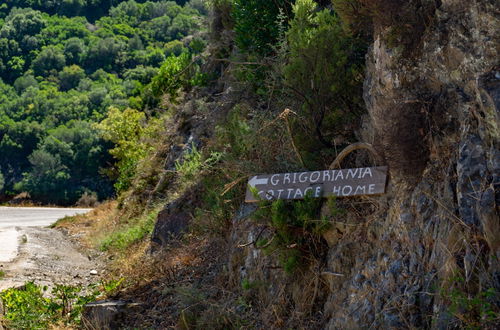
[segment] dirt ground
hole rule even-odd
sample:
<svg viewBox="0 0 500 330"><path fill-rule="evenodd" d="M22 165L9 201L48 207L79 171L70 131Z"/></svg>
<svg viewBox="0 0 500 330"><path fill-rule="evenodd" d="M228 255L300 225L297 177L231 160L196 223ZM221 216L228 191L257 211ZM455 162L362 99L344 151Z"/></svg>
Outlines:
<svg viewBox="0 0 500 330"><path fill-rule="evenodd" d="M78 285L87 285L97 281L102 277L106 276L101 255L95 251L91 254L80 251L74 241L77 237L72 237L60 230L37 227L27 227L18 229L20 242L18 256L10 262L0 263L0 274L4 274L0 279L0 291L12 287L20 286L29 281L33 281L39 284L51 287L55 284Z"/></svg>

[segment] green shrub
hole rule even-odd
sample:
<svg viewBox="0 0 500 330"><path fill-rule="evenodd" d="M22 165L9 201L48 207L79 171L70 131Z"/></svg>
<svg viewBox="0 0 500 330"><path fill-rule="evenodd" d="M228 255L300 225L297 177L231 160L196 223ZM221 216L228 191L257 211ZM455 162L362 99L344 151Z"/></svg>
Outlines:
<svg viewBox="0 0 500 330"><path fill-rule="evenodd" d="M201 181L202 192L201 193L201 205L194 211L194 220L192 226L193 232L201 235L206 234L214 236L223 237L226 235L233 217L237 208L241 205L241 197L245 192L241 189L237 188L226 190L226 185L231 184L230 175L229 170L220 169L216 169L210 175L206 175Z"/></svg>
<svg viewBox="0 0 500 330"><path fill-rule="evenodd" d="M115 187L118 192L122 192L129 188L136 173L136 166L146 155L148 151L148 146L141 140L144 134L145 114L139 111L128 108L123 111L115 107L110 107L106 118L96 126L99 130L103 138L114 143L115 147L109 152L117 161L114 171L110 171L110 175L116 177Z"/></svg>
<svg viewBox="0 0 500 330"><path fill-rule="evenodd" d="M158 97L164 94L168 95L171 102L176 104L181 89L188 89L194 86L199 86L204 84L206 79L205 75L200 72L200 68L198 64L192 61L192 56L186 52L178 56L170 55L159 69L159 73L153 78L150 86L153 96Z"/></svg>
<svg viewBox="0 0 500 330"><path fill-rule="evenodd" d="M22 288L13 288L0 292L0 301L3 307L4 318L7 322L8 327L14 329L47 329L52 324L63 322L64 324L76 326L81 323L81 315L84 305L93 301L104 294L112 292L120 285L122 280L116 281L102 282L99 284L93 284L87 287L56 284L49 294L47 294L48 287L38 285L33 282L26 282Z"/></svg>
<svg viewBox="0 0 500 330"><path fill-rule="evenodd" d="M216 134L218 140L231 150L231 156L238 158L242 157L248 154L251 149L255 141L254 133L248 122L242 113L244 110L241 106L237 105L230 112L224 125L216 126Z"/></svg>
<svg viewBox="0 0 500 330"><path fill-rule="evenodd" d="M331 225L328 219L319 217L322 200L307 195L304 200L298 201L291 201L277 200L273 202L261 202L260 207L253 217L258 221L266 223L274 232L273 237L256 242L258 247L263 247L267 253L277 252L281 263L284 269L288 273L292 273L298 268L304 264L307 257L314 256L318 256L325 247L323 243L320 235L329 229Z"/></svg>
<svg viewBox="0 0 500 330"><path fill-rule="evenodd" d="M192 144L190 149L186 150L183 157L182 161L177 160L175 163L175 167L180 177L181 181L188 182L193 180L200 175L203 170L208 170L221 160L223 154L219 152L211 152L209 156L206 158L203 157L202 153L198 150L194 144Z"/></svg>
<svg viewBox="0 0 500 330"><path fill-rule="evenodd" d="M316 3L312 0L298 0L293 7L294 17L290 22L290 28L287 33L287 37L289 49L288 62L283 71L285 83L301 102L300 114L306 118L307 132L313 132L316 139L329 148L333 147L331 140L343 125L359 117L365 107L362 98L362 88L366 47L365 43L360 39L352 37L343 30L339 19L333 12L327 9L318 11Z"/></svg>
<svg viewBox="0 0 500 330"><path fill-rule="evenodd" d="M265 0L234 0L232 14L235 24L234 28L236 35L235 39L238 46L243 50L249 53L255 53L262 56L269 55L273 50L273 46L280 36L280 24L278 19L280 15L287 17L291 16L291 2L287 0L277 0L273 1Z"/></svg>
<svg viewBox="0 0 500 330"><path fill-rule="evenodd" d="M444 286L440 291L441 296L447 300L449 304L448 310L450 314L457 318L460 322L462 327L466 329L484 329L496 324L500 321L500 311L498 305L500 295L497 289L493 287L486 287L479 290L471 290L472 287L459 272L453 276L445 281Z"/></svg>

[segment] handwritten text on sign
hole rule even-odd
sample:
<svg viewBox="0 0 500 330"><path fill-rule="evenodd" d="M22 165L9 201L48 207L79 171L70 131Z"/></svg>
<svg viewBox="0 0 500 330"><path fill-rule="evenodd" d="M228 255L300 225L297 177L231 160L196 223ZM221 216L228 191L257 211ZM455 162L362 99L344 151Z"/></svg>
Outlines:
<svg viewBox="0 0 500 330"><path fill-rule="evenodd" d="M387 167L372 167L370 168L359 168L339 170L328 170L308 172L287 173L267 175L260 175L250 178L246 195L246 202L255 202L259 200L288 199L301 199L309 194L313 197L320 197L335 196L342 197L362 195L370 195L381 194L385 192L386 179L387 175Z"/></svg>

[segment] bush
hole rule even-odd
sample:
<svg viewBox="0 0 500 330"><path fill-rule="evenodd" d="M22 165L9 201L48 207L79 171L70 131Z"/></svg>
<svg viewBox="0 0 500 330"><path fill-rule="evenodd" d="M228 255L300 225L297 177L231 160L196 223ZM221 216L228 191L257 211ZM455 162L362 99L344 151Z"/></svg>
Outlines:
<svg viewBox="0 0 500 330"><path fill-rule="evenodd" d="M84 305L95 300L104 293L108 293L116 289L120 284L122 280L116 281L103 282L85 287L56 284L48 296L47 292L48 288L37 285L33 282L26 282L22 288L13 288L0 292L0 301L3 307L4 318L7 322L8 327L14 329L45 329L50 328L50 325L62 322L67 325L78 326L81 321L81 315Z"/></svg>
<svg viewBox="0 0 500 330"><path fill-rule="evenodd" d="M500 317L500 309L498 305L499 291L494 287L483 287L479 286L479 289L467 281L461 273L457 272L449 278L445 279L444 284L440 291L441 297L445 299L449 304L448 312L455 317L459 322L459 328L472 329L484 329L495 328L494 324L498 324Z"/></svg>
<svg viewBox="0 0 500 330"><path fill-rule="evenodd" d="M144 133L144 128L145 114L136 110L128 108L122 111L114 107L110 107L107 117L101 123L96 126L100 131L103 138L114 143L115 147L110 150L110 154L117 159L117 163L115 168L111 175L118 177L115 187L119 193L128 189L136 172L136 166L140 160L144 158L148 151L147 145L142 142L141 139Z"/></svg>
<svg viewBox="0 0 500 330"><path fill-rule="evenodd" d="M278 0L274 1L264 0L235 0L233 4L233 9L232 14L234 21L234 28L236 35L235 39L238 46L243 50L250 53L255 53L262 56L269 55L273 50L273 46L280 36L280 29L279 16L290 17L291 13L291 2L287 0Z"/></svg>
<svg viewBox="0 0 500 330"><path fill-rule="evenodd" d="M190 149L187 150L184 154L182 161L177 160L175 163L175 167L182 181L187 182L194 180L198 176L200 175L203 170L208 170L214 165L219 162L223 155L222 153L216 152L211 153L208 158L204 159L202 153L198 150L194 144L192 144Z"/></svg>
<svg viewBox="0 0 500 330"><path fill-rule="evenodd" d="M298 0L293 8L294 16L290 23L290 28L286 35L289 46L288 62L283 71L285 83L302 103L301 114L307 118L308 132L315 132L316 138L327 147L332 147L331 138L337 132L342 125L359 116L364 108L362 97L362 88L364 68L364 56L366 52L366 46L362 40L352 37L343 30L340 21L336 15L328 9L317 11L317 4L312 0Z"/></svg>
<svg viewBox="0 0 500 330"><path fill-rule="evenodd" d="M77 206L82 207L94 207L96 206L98 202L98 198L96 193L94 192L85 191L79 199L76 204Z"/></svg>
<svg viewBox="0 0 500 330"><path fill-rule="evenodd" d="M191 55L187 53L184 53L179 56L172 56L168 57L161 67L158 74L153 79L150 85L151 94L155 97L159 97L164 94L168 95L171 102L176 104L181 89L188 89L195 86L204 84L205 76L200 72L200 68L198 64L192 61Z"/></svg>
<svg viewBox="0 0 500 330"><path fill-rule="evenodd" d="M257 246L263 247L267 253L277 252L281 263L284 269L287 273L291 273L304 264L305 260L310 256L317 257L323 253L326 247L324 242L322 243L321 234L330 228L331 225L327 218L319 218L319 213L322 201L321 200L307 195L303 201L291 201L277 200L273 202L261 202L260 207L253 217L258 221L266 223L274 232L271 238L257 240Z"/></svg>

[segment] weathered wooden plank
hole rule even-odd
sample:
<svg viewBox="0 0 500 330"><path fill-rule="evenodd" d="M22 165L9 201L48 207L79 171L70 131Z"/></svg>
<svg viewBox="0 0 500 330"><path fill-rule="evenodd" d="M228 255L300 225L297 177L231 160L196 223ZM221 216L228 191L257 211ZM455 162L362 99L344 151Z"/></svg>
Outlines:
<svg viewBox="0 0 500 330"><path fill-rule="evenodd" d="M336 170L329 170L262 175L258 175L250 178L248 184L245 201L248 202L256 202L260 200L289 199L302 199L308 194L317 198L332 196L345 197L351 196L383 194L385 190L387 175L387 166L373 167Z"/></svg>

